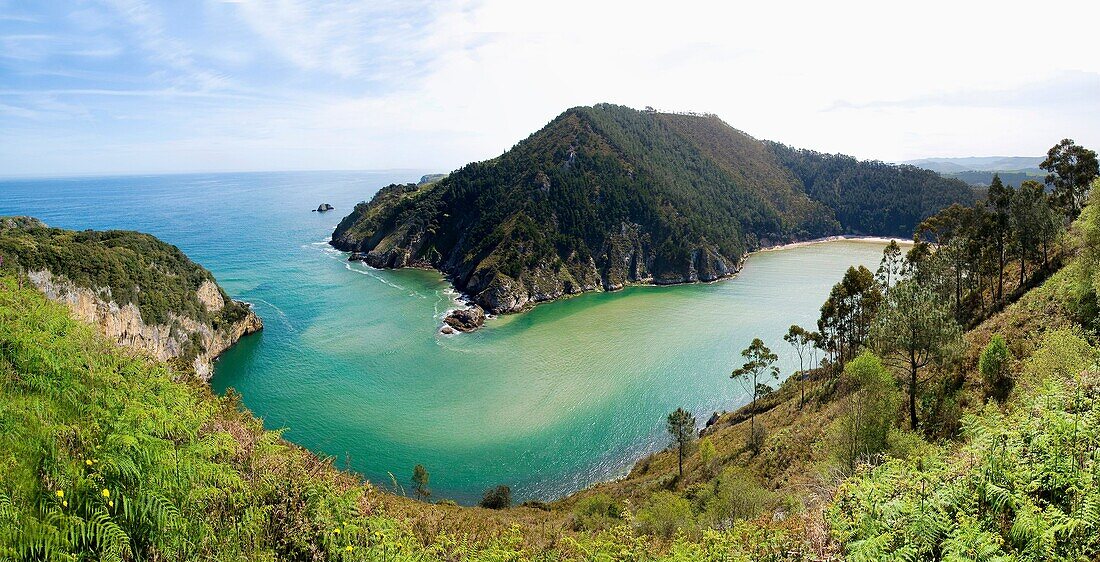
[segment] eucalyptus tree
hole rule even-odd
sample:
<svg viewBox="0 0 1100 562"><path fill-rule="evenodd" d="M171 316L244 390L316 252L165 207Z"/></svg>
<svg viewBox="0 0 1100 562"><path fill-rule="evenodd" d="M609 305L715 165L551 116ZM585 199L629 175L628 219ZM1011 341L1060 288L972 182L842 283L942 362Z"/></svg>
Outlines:
<svg viewBox="0 0 1100 562"><path fill-rule="evenodd" d="M1019 285L1023 286L1026 279L1027 262L1029 258L1036 257L1039 253L1041 242L1046 238L1048 229L1049 207L1043 184L1029 180L1022 183L1012 201L1010 213L1010 222L1019 262Z"/></svg>
<svg viewBox="0 0 1100 562"><path fill-rule="evenodd" d="M887 289L895 283L902 277L905 264L905 261L901 249L896 240L891 240L883 252L883 256L875 275L876 279L883 288Z"/></svg>
<svg viewBox="0 0 1100 562"><path fill-rule="evenodd" d="M801 409L805 402L805 360L814 346L815 340L813 333L806 330L800 326L792 324L784 336L784 340L794 348L799 359L799 373L800 396L799 408Z"/></svg>
<svg viewBox="0 0 1100 562"><path fill-rule="evenodd" d="M992 230L992 234L996 247L998 280L996 295L997 300L1003 300L1004 284L1004 272L1007 259L1007 246L1011 231L1010 212L1015 191L1012 187L1004 184L998 174L994 174L987 193L987 203L993 213Z"/></svg>
<svg viewBox="0 0 1100 562"><path fill-rule="evenodd" d="M818 326L821 337L822 349L832 356L836 366L842 369L845 362L856 356L866 340L878 308L882 301L882 292L872 273L864 266L848 268L841 282L833 287L827 300L822 306Z"/></svg>

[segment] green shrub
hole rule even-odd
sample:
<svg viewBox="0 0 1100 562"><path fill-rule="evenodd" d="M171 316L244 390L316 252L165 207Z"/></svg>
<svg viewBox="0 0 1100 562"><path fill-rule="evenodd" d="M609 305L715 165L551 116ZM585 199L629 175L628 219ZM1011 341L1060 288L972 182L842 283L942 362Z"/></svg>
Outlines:
<svg viewBox="0 0 1100 562"><path fill-rule="evenodd" d="M603 493L600 493L583 498L573 508L574 522L574 529L579 530L603 530L621 524L623 512L625 508L622 503Z"/></svg>
<svg viewBox="0 0 1100 562"><path fill-rule="evenodd" d="M1013 357L1001 334L995 334L980 356L979 361L979 370L982 375L986 396L1003 403L1011 389L1012 383L1009 370Z"/></svg>
<svg viewBox="0 0 1100 562"><path fill-rule="evenodd" d="M637 512L635 519L637 527L641 532L666 538L670 538L679 531L687 531L694 528L695 522L690 501L670 491L660 491L652 496L648 504Z"/></svg>
<svg viewBox="0 0 1100 562"><path fill-rule="evenodd" d="M717 451L711 438L708 437L701 440L699 444L699 448L698 452L702 469L707 478L713 476L715 469L715 465L717 461Z"/></svg>
<svg viewBox="0 0 1100 562"><path fill-rule="evenodd" d="M499 485L486 491L478 506L490 509L505 509L511 507L512 503L511 491L509 486L505 485Z"/></svg>
<svg viewBox="0 0 1100 562"><path fill-rule="evenodd" d="M729 528L736 520L755 518L762 513L771 497L771 493L760 485L752 474L742 467L727 467L714 482L714 492L706 502L703 517L709 524L717 528Z"/></svg>
<svg viewBox="0 0 1100 562"><path fill-rule="evenodd" d="M843 400L843 414L829 426L828 440L832 456L841 469L849 473L853 471L858 463L886 450L888 446L888 436L896 421L901 400L892 376L878 357L868 351L846 364L842 377L842 384L850 390Z"/></svg>
<svg viewBox="0 0 1100 562"><path fill-rule="evenodd" d="M1023 371L1029 384L1034 385L1053 377L1064 381L1071 380L1087 368L1096 366L1097 353L1078 329L1057 329L1044 334L1038 349L1024 361Z"/></svg>

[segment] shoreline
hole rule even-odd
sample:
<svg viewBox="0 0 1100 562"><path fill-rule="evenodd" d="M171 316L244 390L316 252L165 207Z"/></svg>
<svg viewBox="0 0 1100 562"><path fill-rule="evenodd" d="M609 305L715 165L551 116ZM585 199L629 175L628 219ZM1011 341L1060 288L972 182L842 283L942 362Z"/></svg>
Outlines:
<svg viewBox="0 0 1100 562"><path fill-rule="evenodd" d="M669 287L679 285L708 284L723 282L738 277L750 256L760 253L787 250L796 248L842 241L889 244L892 240L903 246L915 244L912 240L903 238L863 235L837 235L781 244L764 247L745 253L736 271L712 280L702 280L668 283L657 283L650 279L642 281L628 282L618 289L610 290L603 288L596 290L564 295L557 298L529 303L520 310L499 314L491 314L487 312L485 316L486 322L491 319L525 313L540 305L578 297L591 293L620 291L628 287ZM430 265L422 263L412 263L402 268L378 268L355 256L356 253L341 249L333 245L331 237L326 243L340 252L348 254L347 261L356 261L373 270L382 271L397 269L416 269L438 273L451 286L449 287L455 294L452 298L455 305L468 307L475 303L472 297L456 287L449 275ZM441 330L448 325L442 321L435 334L452 338L464 332L456 330L449 335ZM443 318L459 308L449 308L442 313Z"/></svg>
<svg viewBox="0 0 1100 562"><path fill-rule="evenodd" d="M888 244L892 241L896 242L900 245L912 245L915 243L910 239L901 238L865 235L837 235L832 236L763 247L747 253L746 257L759 253L790 249L832 242L847 241Z"/></svg>

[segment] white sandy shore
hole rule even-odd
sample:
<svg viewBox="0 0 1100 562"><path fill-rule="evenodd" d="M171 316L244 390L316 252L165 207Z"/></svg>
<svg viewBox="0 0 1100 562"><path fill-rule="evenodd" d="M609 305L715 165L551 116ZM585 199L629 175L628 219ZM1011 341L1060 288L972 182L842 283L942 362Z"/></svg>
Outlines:
<svg viewBox="0 0 1100 562"><path fill-rule="evenodd" d="M896 241L900 245L913 245L912 239L870 236L839 235L785 244L776 245L762 248L746 254L751 255L756 253L783 250L794 248L838 241L846 241L863 242L879 244L887 244L892 241Z"/></svg>

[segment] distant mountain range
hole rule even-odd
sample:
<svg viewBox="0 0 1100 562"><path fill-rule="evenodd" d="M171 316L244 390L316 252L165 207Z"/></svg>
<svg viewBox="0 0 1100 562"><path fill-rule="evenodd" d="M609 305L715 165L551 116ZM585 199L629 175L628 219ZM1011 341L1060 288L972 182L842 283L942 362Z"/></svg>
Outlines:
<svg viewBox="0 0 1100 562"><path fill-rule="evenodd" d="M927 158L907 161L902 163L931 170L943 174L951 174L968 171L1009 172L1025 172L1033 170L1037 173L1044 173L1039 168L1040 163L1045 159L1041 156L1035 157L1013 157L994 156L988 157L934 158Z"/></svg>
<svg viewBox="0 0 1100 562"><path fill-rule="evenodd" d="M984 187L990 184L994 173L998 174L1004 183L1017 188L1023 181L1030 180L1042 181L1047 173L1038 167L1045 157L1015 157L993 156L991 157L928 158L907 161L902 164L915 166L936 172L946 177L958 179L970 185Z"/></svg>

